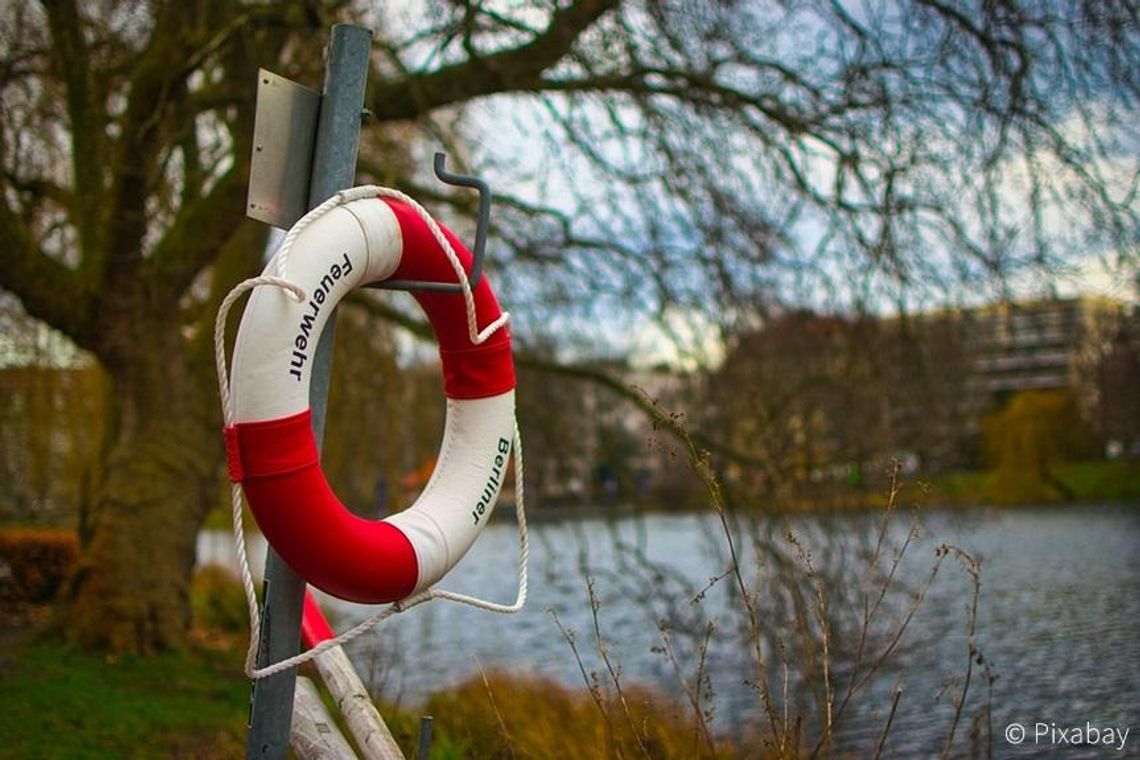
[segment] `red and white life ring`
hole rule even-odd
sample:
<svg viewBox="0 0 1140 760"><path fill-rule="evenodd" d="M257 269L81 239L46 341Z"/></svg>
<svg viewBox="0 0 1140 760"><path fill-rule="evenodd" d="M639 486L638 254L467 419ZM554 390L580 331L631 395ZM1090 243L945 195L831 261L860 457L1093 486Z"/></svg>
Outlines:
<svg viewBox="0 0 1140 760"><path fill-rule="evenodd" d="M339 205L308 224L294 239L285 275L306 293L300 302L281 288L255 288L245 309L234 348L230 388L231 422L224 432L231 479L241 483L252 512L271 546L305 581L337 597L364 603L394 602L431 587L459 561L488 520L505 476L515 429L515 375L508 330L504 326L479 345L472 344L463 294L417 291L414 295L438 335L447 401L445 429L436 468L414 505L381 521L364 520L348 511L333 493L322 470L311 426L309 391L314 352L330 311L354 288L385 279L455 281L456 272L422 216L405 202L371 197ZM502 314L485 276L473 290L477 324L485 327ZM471 254L451 232L442 230L466 270L470 270ZM276 257L266 268L266 274L278 274Z"/></svg>

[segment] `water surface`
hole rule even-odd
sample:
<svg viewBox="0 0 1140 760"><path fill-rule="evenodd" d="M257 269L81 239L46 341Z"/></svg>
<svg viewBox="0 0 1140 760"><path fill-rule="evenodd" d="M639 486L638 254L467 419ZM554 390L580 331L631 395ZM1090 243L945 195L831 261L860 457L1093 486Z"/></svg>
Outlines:
<svg viewBox="0 0 1140 760"><path fill-rule="evenodd" d="M1108 506L929 512L919 516L919 533L908 546L871 633L887 639L937 561L938 546L961 547L980 563L975 636L967 631L974 591L968 567L949 553L893 655L851 699L840 720L838 747L860 754L873 751L880 739L896 689L902 689L886 748L900 756L937 752L943 746L955 713L954 696L962 687L972 642L975 649L969 690L955 734L958 749L969 750L972 731L983 744L989 732L996 756L1030 756L1051 748L1034 741L1035 724L1132 728L1123 754L1062 745L1060 757L1140 756L1140 509ZM585 670L603 674L586 582L592 578L602 639L623 680L645 682L680 696L681 678L694 683L703 633L713 624L703 660L715 693L716 729L741 734L765 718L755 691L744 682L755 679L755 664L740 633L747 620L730 577L717 582L695 603L699 591L728 567L725 535L714 514L596 518L531 526L530 599L523 613L510 617L437 601L398 616L347 648L362 674L385 698L411 703L489 668L519 670L548 676L572 686L584 683L579 665L555 619L574 636ZM764 547L775 545L802 579L807 562L823 583L834 661L830 675L833 693L842 696L851 680L850 654L856 649L863 602L877 597L868 568L882 526L879 514L836 517L812 516L742 523L732 528L746 580L754 583L766 633L764 653L778 700L786 671L791 715L818 716L796 662L785 668L774 642L795 651L796 632L774 601L779 598L776 564ZM517 537L513 523L493 523L441 586L499 601L513 600L516 586ZM911 515L898 514L889 520L877 567L884 573L912 529ZM203 533L199 543L199 561L233 563L227 532ZM371 608L323 598L341 630L370 614ZM1013 721L1026 726L1029 736L1019 748L1007 743L1002 733ZM665 627L681 669L661 651ZM816 611L810 606L798 614L818 631ZM260 559L265 549L257 542L250 555Z"/></svg>

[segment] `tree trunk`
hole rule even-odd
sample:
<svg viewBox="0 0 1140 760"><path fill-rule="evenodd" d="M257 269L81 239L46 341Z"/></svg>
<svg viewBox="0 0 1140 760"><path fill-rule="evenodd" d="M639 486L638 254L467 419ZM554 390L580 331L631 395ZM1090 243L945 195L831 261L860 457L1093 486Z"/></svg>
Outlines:
<svg viewBox="0 0 1140 760"><path fill-rule="evenodd" d="M209 362L192 361L174 316L166 312L144 320L123 320L109 331L106 367L110 379L102 473L82 511L80 526L81 557L69 591L65 627L71 639L82 646L114 652L146 653L183 647L190 622L189 588L195 555L197 530L216 496L221 455L216 399L211 404ZM116 344L132 350L113 350Z"/></svg>

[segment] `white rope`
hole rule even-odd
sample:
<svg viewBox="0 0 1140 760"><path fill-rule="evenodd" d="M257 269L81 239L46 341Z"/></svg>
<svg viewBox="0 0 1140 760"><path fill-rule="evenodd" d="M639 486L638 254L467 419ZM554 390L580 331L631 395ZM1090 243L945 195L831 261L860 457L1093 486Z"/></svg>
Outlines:
<svg viewBox="0 0 1140 760"><path fill-rule="evenodd" d="M302 231L319 218L344 202L343 193L337 193L332 196L303 215L288 231L276 255L277 264L276 271L278 275L284 276L285 268L291 249L296 239Z"/></svg>
<svg viewBox="0 0 1140 760"><path fill-rule="evenodd" d="M234 287L222 301L215 322L215 359L224 424L228 427L234 421L231 406L231 394L226 366L224 334L228 313L238 298L247 291L262 285L270 285L282 288L291 294L298 303L304 301L306 296L305 291L299 286L282 278L268 275L263 275L245 280Z"/></svg>
<svg viewBox="0 0 1140 760"><path fill-rule="evenodd" d="M215 359L224 424L227 429L233 424L231 394L225 359L225 327L229 311L240 296L253 288L263 285L271 285L285 289L299 302L305 299L305 291L295 284L274 276L259 276L242 281L228 293L220 306L215 323ZM256 663L257 643L260 639L261 624L253 579L248 560L243 527L242 495L239 482L231 482L231 512L233 532L241 579L247 602L251 631L251 645L247 653L245 671L250 674Z"/></svg>
<svg viewBox="0 0 1140 760"><path fill-rule="evenodd" d="M347 631L304 652L261 668L256 667L261 631L261 618L246 549L243 521L242 494L239 482L231 482L231 502L233 533L243 588L245 592L250 620L250 641L244 668L248 678L260 679L297 666L358 637L389 617L434 599L445 600L503 614L517 613L525 605L528 589L527 567L529 555L528 535L525 515L522 441L516 420L513 442L515 471L515 502L520 548L517 597L514 603L508 605L484 600L456 592L431 588L389 605ZM257 286L268 285L285 289L300 303L307 296L302 288L283 277L292 246L300 232L318 218L339 205L363 198L376 197L391 197L408 204L425 222L456 272L466 305L469 336L473 344L481 344L508 322L509 314L505 312L482 330L478 330L474 298L466 272L452 247L433 218L418 202L398 190L374 186L362 186L338 193L306 214L289 230L277 254L276 275L264 275L245 280L231 290L221 304L215 323L215 359L224 423L228 429L233 423L231 393L225 358L225 326L229 311L241 295Z"/></svg>

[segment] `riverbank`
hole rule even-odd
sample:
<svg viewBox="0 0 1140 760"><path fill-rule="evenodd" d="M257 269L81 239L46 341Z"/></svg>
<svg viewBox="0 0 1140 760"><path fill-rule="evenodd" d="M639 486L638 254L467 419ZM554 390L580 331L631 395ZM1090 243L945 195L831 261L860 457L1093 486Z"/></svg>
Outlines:
<svg viewBox="0 0 1140 760"><path fill-rule="evenodd" d="M994 471L959 471L932 476L914 475L903 476L894 506L917 506L928 509L985 507L990 508L1013 508L1045 505L1077 505L1093 503L1119 503L1140 505L1140 461L1119 460L1064 463L1057 466L1054 475L1063 488L1043 481L1033 473L1002 479ZM871 511L884 509L889 502L890 485L885 477L856 486L837 482L821 484L806 483L791 490L792 494L766 504L756 510L778 514L802 514ZM529 522L556 522L586 519L618 519L637 513L681 513L700 512L708 507L707 502L678 502L674 508L615 501L610 503L586 502L579 504L528 505L527 518ZM207 513L202 530L229 530L232 519L228 504L219 506ZM515 520L514 505L505 497L494 511L494 521L511 522ZM44 523L10 520L0 522L0 530L43 527ZM64 529L74 529L74 519L45 523ZM256 521L245 507L245 525L249 528L256 526Z"/></svg>
<svg viewBox="0 0 1140 760"><path fill-rule="evenodd" d="M1140 462L1124 460L1106 461L1093 460L1057 464L1047 479L1036 473L1005 473L998 471L964 472L951 473L931 479L928 483L921 483L927 496L926 504L951 507L984 505L999 507L1011 507L1046 504L1123 503L1140 503Z"/></svg>
<svg viewBox="0 0 1140 760"><path fill-rule="evenodd" d="M213 760L244 757L250 683L241 670L246 645L244 601L237 579L218 566L207 566L197 572L191 593L195 624L187 651L162 653L149 657L103 655L80 651L66 644L54 631L53 604L24 605L18 613L0 619L0 758L164 758ZM617 696L604 689L571 688L541 674L490 670L456 683L441 682L441 689L410 708L381 704L380 708L395 739L409 758L415 756L421 714L435 715L430 758L510 757L555 759L593 756L608 746L617 756L633 756L639 746L651 745L662 760L692 757L694 737L702 737L699 756L715 760L739 757L739 752L714 734L678 702L647 687L626 681L621 706L630 720L615 725L611 719L618 709ZM319 683L316 671L307 664L300 673ZM332 715L337 714L328 695L321 690Z"/></svg>
<svg viewBox="0 0 1140 760"><path fill-rule="evenodd" d="M899 475L893 506L909 508L915 505L925 509L994 508L1014 508L1047 505L1069 505L1119 503L1140 505L1140 462L1123 460L1111 461L1096 460L1057 464L1045 479L1035 472L959 471L930 476L919 474ZM787 488L778 497L757 497L754 511L788 515L877 511L885 508L891 501L892 484L886 472L864 478L856 485L843 481L806 481ZM532 522L553 522L589 519L619 519L637 513L699 513L708 507L707 502L677 501L672 509L659 503L644 505L616 501L604 504L594 503L528 506L527 519ZM496 521L515 521L513 505L508 502L499 504L493 516Z"/></svg>
<svg viewBox="0 0 1140 760"><path fill-rule="evenodd" d="M909 508L915 506L925 509L994 508L1016 508L1046 505L1077 506L1084 504L1124 503L1140 504L1140 462L1123 460L1111 461L1092 460L1057 464L1044 476L1038 472L1012 472L995 470L950 472L935 475L899 474L892 506ZM887 507L892 497L892 484L886 472L877 476L864 478L858 485L842 482L805 483L789 490L791 494L776 501L768 511L787 514L875 511Z"/></svg>
<svg viewBox="0 0 1140 760"><path fill-rule="evenodd" d="M217 760L244 758L249 685L240 668L242 653L231 647L219 649L199 645L187 653L114 658L78 652L52 639L30 635L10 650L0 672L0 758L163 758ZM706 757L714 759L739 757L740 753L706 731L680 705L641 686L627 684L623 697L631 720L610 722L619 709L616 700L602 707L586 689L571 689L541 676L489 672L429 697L421 712L436 715L430 758L510 757L555 759L593 756L609 745L620 756L636 755L639 746L654 746L656 758ZM391 731L407 757L414 757L420 712L381 706ZM699 736L698 755L693 754L694 738Z"/></svg>

